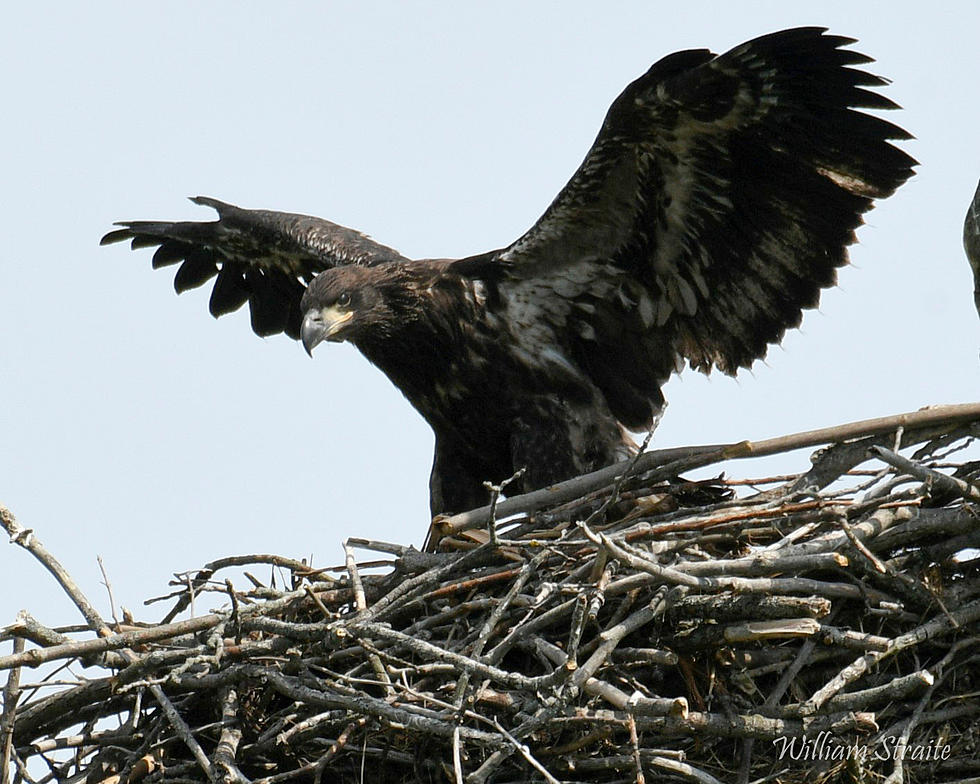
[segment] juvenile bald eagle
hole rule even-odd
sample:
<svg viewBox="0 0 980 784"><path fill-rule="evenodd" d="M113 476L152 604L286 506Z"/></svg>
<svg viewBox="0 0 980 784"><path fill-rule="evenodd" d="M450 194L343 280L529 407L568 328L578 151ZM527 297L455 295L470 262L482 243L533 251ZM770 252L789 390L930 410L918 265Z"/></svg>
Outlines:
<svg viewBox="0 0 980 784"><path fill-rule="evenodd" d="M874 90L885 80L854 67L871 59L847 48L854 40L827 34L822 28L797 28L760 37L719 56L705 50L679 51L660 60L616 97L584 162L538 221L508 247L460 260L411 260L353 230L314 217L240 208L205 197L192 200L217 209L217 222L123 222L102 244L131 239L133 248L156 246L153 267L181 262L174 283L178 293L215 278L209 308L216 317L249 303L253 330L261 336L282 332L301 341L309 353L321 341L350 341L397 386L434 429L436 446L430 484L432 513L461 511L488 502L484 480L499 482L525 466L524 489L535 488L621 460L634 448L624 430L646 430L665 402L660 387L686 361L694 369L732 374L765 355L833 283L872 199L888 196L911 175L915 161L887 141L911 138L903 129L855 108L898 108Z"/></svg>

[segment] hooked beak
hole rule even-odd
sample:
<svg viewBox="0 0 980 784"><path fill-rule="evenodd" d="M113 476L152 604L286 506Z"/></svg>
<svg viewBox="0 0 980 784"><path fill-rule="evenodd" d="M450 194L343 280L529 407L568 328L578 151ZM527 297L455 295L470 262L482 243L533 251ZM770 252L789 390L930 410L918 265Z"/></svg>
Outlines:
<svg viewBox="0 0 980 784"><path fill-rule="evenodd" d="M353 318L353 311L341 309L335 306L323 308L313 308L306 313L301 328L301 341L306 352L311 356L314 347L324 340L337 340L342 339L333 337Z"/></svg>

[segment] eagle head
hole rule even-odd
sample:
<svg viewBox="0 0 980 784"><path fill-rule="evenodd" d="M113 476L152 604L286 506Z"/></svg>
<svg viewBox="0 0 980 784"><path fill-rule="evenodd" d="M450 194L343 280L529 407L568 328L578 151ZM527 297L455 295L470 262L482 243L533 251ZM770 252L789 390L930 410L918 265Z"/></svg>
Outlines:
<svg viewBox="0 0 980 784"><path fill-rule="evenodd" d="M314 347L325 340L333 342L352 341L371 335L382 337L390 333L400 318L392 294L397 273L392 270L384 269L387 265L369 267L351 266L328 269L316 276L305 292L301 302L303 317L300 340L310 356Z"/></svg>

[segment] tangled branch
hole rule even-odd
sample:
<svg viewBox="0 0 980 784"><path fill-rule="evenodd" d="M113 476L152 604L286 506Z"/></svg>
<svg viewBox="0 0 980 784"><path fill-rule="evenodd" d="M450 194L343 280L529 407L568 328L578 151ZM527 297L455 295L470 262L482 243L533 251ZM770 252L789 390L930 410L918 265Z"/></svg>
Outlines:
<svg viewBox="0 0 980 784"><path fill-rule="evenodd" d="M675 477L680 465L712 465L759 449L769 452L826 442L810 434L754 444L673 451L667 463L649 456L553 495L549 504L525 497L499 500L487 521L476 514L439 521L431 553L388 543L349 538L339 578L289 558L265 555L229 557L177 578L161 623L106 622L35 534L0 507L0 521L11 539L44 565L79 608L90 635L60 632L24 614L0 633L14 648L0 663L8 673L0 731L2 781L84 780L95 782L465 781L689 781L705 782L879 780L946 781L980 775L980 561L969 548L980 548L980 464L949 461L980 434L980 407L957 406L818 432L835 435L804 470L777 477L690 482ZM25 684L32 669L78 663L101 672L84 678ZM288 575L282 587L247 576L247 586L231 579L254 564L271 564ZM224 606L206 615L176 620L201 595L217 596ZM356 560L357 549L374 553L369 564ZM871 750L843 758L836 749ZM494 533L478 529L493 519Z"/></svg>

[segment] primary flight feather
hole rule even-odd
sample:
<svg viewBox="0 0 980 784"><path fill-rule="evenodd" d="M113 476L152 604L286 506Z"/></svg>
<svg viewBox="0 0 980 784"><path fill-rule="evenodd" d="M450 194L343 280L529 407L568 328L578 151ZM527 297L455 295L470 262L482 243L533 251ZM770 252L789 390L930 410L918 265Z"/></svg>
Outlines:
<svg viewBox="0 0 980 784"><path fill-rule="evenodd" d="M194 200L218 211L216 222L125 222L102 243L131 239L133 248L157 246L153 267L180 263L174 283L178 293L215 278L209 305L215 317L249 304L253 329L259 336L284 332L311 350L322 341L350 341L396 385L433 428L436 442L430 488L432 513L460 511L487 503L486 481L499 482L524 467L523 489L537 488L623 459L635 448L626 431L647 429L664 404L661 386L685 362L695 369L733 374L764 355L836 279L864 213L910 178L915 160L888 142L911 138L903 129L857 109L891 109L897 106L874 90L885 81L857 67L871 59L847 48L854 40L826 34L822 28L797 28L759 37L718 56L706 50L682 51L661 59L616 98L582 164L538 221L523 236L504 248L461 260L411 260L353 230L310 216L243 209L205 197Z"/></svg>

